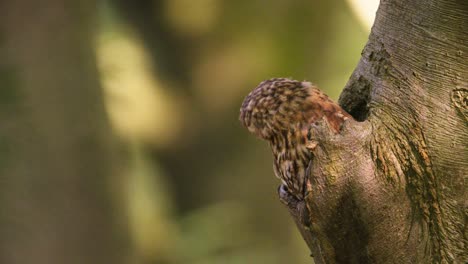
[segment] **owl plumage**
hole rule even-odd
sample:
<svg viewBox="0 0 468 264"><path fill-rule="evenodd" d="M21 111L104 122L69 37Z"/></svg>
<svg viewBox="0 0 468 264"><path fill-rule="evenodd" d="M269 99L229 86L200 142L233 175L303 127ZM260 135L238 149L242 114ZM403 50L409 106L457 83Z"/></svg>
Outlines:
<svg viewBox="0 0 468 264"><path fill-rule="evenodd" d="M307 137L310 125L322 119L326 120L332 130L336 133L340 131L343 121L350 117L342 108L332 101L314 85L308 82L302 82L284 78L275 78L261 82L245 99L240 110L240 121L249 131L264 140L268 141L273 153L274 159L273 166L275 174L288 189L290 193L300 199L304 199L307 168L312 158L312 154L310 150L310 143L311 139Z"/></svg>

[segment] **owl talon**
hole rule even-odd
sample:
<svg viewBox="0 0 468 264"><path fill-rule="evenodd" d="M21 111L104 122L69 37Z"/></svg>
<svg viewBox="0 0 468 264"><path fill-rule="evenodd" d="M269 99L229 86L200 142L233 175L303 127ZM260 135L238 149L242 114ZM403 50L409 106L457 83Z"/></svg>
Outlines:
<svg viewBox="0 0 468 264"><path fill-rule="evenodd" d="M280 201L287 206L293 215L295 215L301 224L303 226L307 229L311 228L310 227L310 218L308 209L304 200L300 200L296 198L293 194L290 193L286 185L282 184L278 187L278 193Z"/></svg>
<svg viewBox="0 0 468 264"><path fill-rule="evenodd" d="M281 184L278 188L278 195L281 202L287 206L293 202L293 196L290 194L288 189L286 185L285 184Z"/></svg>

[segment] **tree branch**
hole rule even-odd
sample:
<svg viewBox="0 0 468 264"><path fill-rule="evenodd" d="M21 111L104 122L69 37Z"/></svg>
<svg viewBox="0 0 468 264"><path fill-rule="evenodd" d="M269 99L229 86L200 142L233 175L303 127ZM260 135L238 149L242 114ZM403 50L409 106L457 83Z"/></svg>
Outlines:
<svg viewBox="0 0 468 264"><path fill-rule="evenodd" d="M288 206L312 252L316 263L464 263L468 262L467 235L466 178L468 174L467 92L468 66L468 2L456 0L430 1L387 0L381 2L369 40L362 53L362 58L341 95L339 104L357 120L347 120L340 134L329 133L326 125L320 124L310 129L319 145L313 150L314 157L309 176L309 194L306 199L310 226L304 226L298 206Z"/></svg>

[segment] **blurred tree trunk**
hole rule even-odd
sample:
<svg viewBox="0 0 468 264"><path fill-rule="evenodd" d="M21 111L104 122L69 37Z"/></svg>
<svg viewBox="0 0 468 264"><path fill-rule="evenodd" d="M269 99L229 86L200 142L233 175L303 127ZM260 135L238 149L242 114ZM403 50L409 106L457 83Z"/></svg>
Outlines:
<svg viewBox="0 0 468 264"><path fill-rule="evenodd" d="M110 176L109 135L92 49L92 32L96 3L92 1L61 1L53 0L41 1L12 0L0 2L0 141L0 173L1 177L0 192L0 263L45 263L121 263L124 256L113 217L107 182Z"/></svg>
<svg viewBox="0 0 468 264"><path fill-rule="evenodd" d="M310 132L319 143L314 152L314 158L310 176L310 192L305 201L309 210L310 227L298 225L312 252L316 263L468 263L468 217L466 181L468 171L468 2L461 0L406 1L400 0L384 0L381 4L368 42L362 53L362 57L340 98L340 103L357 121L349 120L339 135L334 135L324 126L317 126ZM299 215L295 206L290 206L293 215Z"/></svg>

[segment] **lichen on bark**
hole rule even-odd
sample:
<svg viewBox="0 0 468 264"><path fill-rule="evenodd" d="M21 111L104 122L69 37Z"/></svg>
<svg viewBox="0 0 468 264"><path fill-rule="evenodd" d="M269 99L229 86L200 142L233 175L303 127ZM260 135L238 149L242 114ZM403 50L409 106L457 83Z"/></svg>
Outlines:
<svg viewBox="0 0 468 264"><path fill-rule="evenodd" d="M427 236L423 235L422 244L427 244L427 252L429 257L437 261L444 259L454 261L449 255L449 249L446 241L447 233L445 229L446 224L442 215L442 211L440 203L441 195L438 190L438 184L428 153L424 135L416 120L412 120L407 124L403 124L394 119L391 115L385 114L383 110L381 115L373 121L373 130L370 148L372 158L376 166L376 173L382 179L396 188L405 188L408 197L411 203L412 210L411 225L416 224L421 224L423 232L428 232Z"/></svg>

